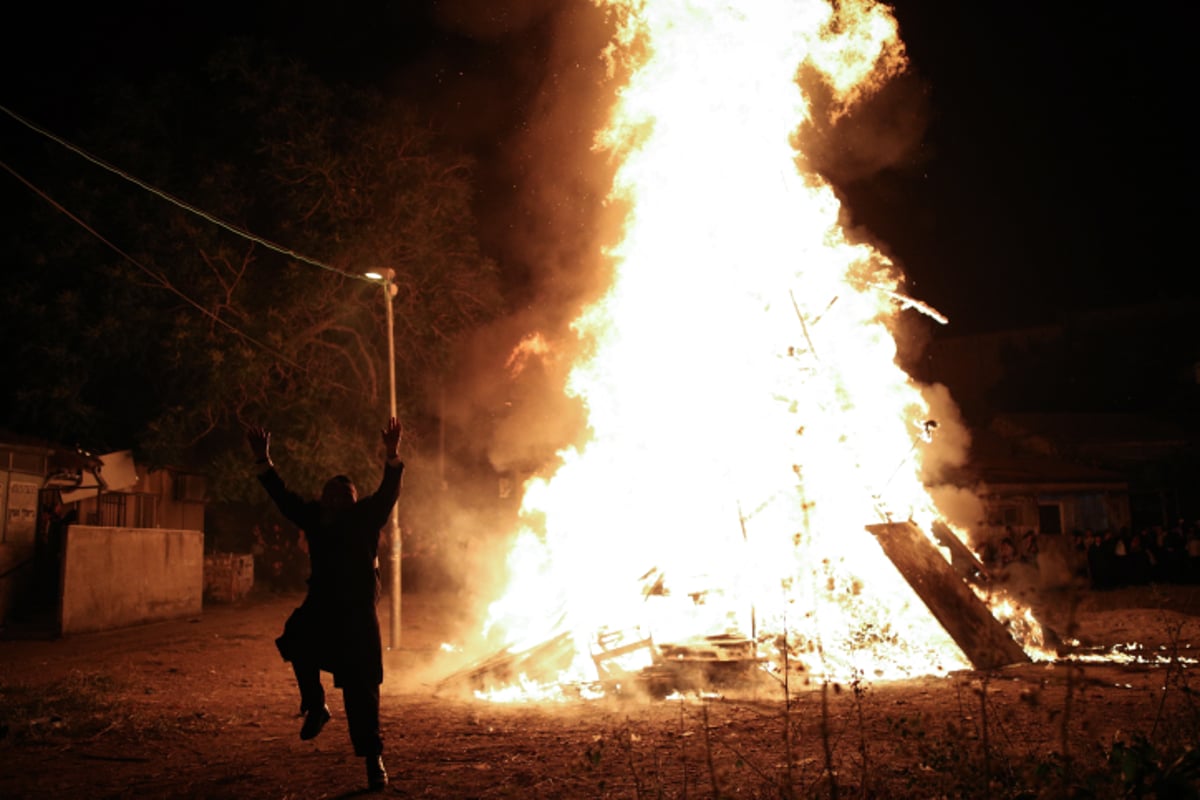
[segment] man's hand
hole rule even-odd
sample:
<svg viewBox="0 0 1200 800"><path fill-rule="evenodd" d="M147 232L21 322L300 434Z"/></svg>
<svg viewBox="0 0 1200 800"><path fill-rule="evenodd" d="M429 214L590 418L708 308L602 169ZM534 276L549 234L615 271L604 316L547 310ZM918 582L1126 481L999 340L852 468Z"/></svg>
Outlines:
<svg viewBox="0 0 1200 800"><path fill-rule="evenodd" d="M270 442L270 432L260 427L251 427L247 429L247 440L256 461L262 463L270 463L270 458L269 450Z"/></svg>
<svg viewBox="0 0 1200 800"><path fill-rule="evenodd" d="M381 432L383 441L386 451L386 458L390 461L399 458L398 449L402 436L402 426L395 417L392 417L385 428Z"/></svg>

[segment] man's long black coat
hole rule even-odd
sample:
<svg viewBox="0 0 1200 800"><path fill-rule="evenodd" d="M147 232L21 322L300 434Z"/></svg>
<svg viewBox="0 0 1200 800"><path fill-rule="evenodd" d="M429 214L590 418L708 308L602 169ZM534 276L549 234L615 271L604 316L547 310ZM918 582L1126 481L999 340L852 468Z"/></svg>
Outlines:
<svg viewBox="0 0 1200 800"><path fill-rule="evenodd" d="M318 500L306 500L290 490L272 467L258 477L282 514L304 532L309 550L311 569L306 596L302 604L291 614L276 645L286 661L305 661L333 674L335 686L383 682L382 649L377 610L379 583L376 565L379 537L400 491L404 463L387 464L377 491L348 508L334 512L325 511Z"/></svg>

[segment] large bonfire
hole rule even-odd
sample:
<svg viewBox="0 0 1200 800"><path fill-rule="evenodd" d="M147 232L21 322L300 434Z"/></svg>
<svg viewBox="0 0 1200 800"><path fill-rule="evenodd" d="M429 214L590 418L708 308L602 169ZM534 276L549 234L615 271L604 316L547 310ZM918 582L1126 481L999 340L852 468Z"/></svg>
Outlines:
<svg viewBox="0 0 1200 800"><path fill-rule="evenodd" d="M507 588L490 609L489 627L517 650L554 640L567 648L550 684L594 682L603 642L679 643L717 637L744 639L768 664L798 663L819 676L884 678L939 673L969 665L963 654L914 593L865 525L910 519L925 531L941 516L922 478L932 424L928 393L896 364L895 324L919 302L906 300L899 269L871 246L851 242L839 224L839 203L827 182L806 170L794 134L814 113L798 75L816 76L838 114L904 68L904 54L890 10L872 2L830 4L822 0L609 0L618 33L608 54L615 69L630 76L597 143L620 160L610 198L629 210L620 241L607 254L613 265L612 288L574 323L589 353L572 368L568 387L587 407L591 436L586 446L562 451L559 469L524 486L522 525L509 558ZM653 648L630 648L628 656L653 658Z"/></svg>

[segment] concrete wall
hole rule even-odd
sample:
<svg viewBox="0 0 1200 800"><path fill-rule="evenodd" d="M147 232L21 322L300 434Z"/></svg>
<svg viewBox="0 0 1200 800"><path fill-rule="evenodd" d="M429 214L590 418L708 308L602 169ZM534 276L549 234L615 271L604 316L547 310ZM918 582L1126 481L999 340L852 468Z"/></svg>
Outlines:
<svg viewBox="0 0 1200 800"><path fill-rule="evenodd" d="M71 525L67 530L62 569L61 634L103 630L202 613L203 584L203 532L198 530L140 529Z"/></svg>

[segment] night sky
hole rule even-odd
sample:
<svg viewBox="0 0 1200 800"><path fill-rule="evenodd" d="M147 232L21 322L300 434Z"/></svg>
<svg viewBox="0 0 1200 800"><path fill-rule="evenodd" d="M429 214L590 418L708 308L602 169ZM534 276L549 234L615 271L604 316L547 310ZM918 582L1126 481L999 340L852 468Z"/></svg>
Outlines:
<svg viewBox="0 0 1200 800"><path fill-rule="evenodd" d="M910 292L949 316L954 333L1055 321L1063 312L1194 295L1197 285L1189 242L1193 145L1185 135L1193 69L1185 39L1197 16L1188 5L1043 4L1031 9L997 1L946 3L905 1L894 5L912 65L908 76L856 125L901 128L905 146L890 162L829 163L829 176L844 199L848 225L877 240L908 275ZM589 3L548 0L423 2L163 4L144 1L70 7L47 3L28 5L7 33L22 46L5 47L3 105L67 138L88 119L93 86L110 77L139 81L159 71L195 69L221 38L234 33L268 39L325 75L373 85L431 108L482 159L485 197L481 207L484 245L515 271L526 258L505 233L523 227L503 217L523 173L506 160L540 92L563 57L563 19ZM5 224L24 227L21 219L6 215Z"/></svg>

